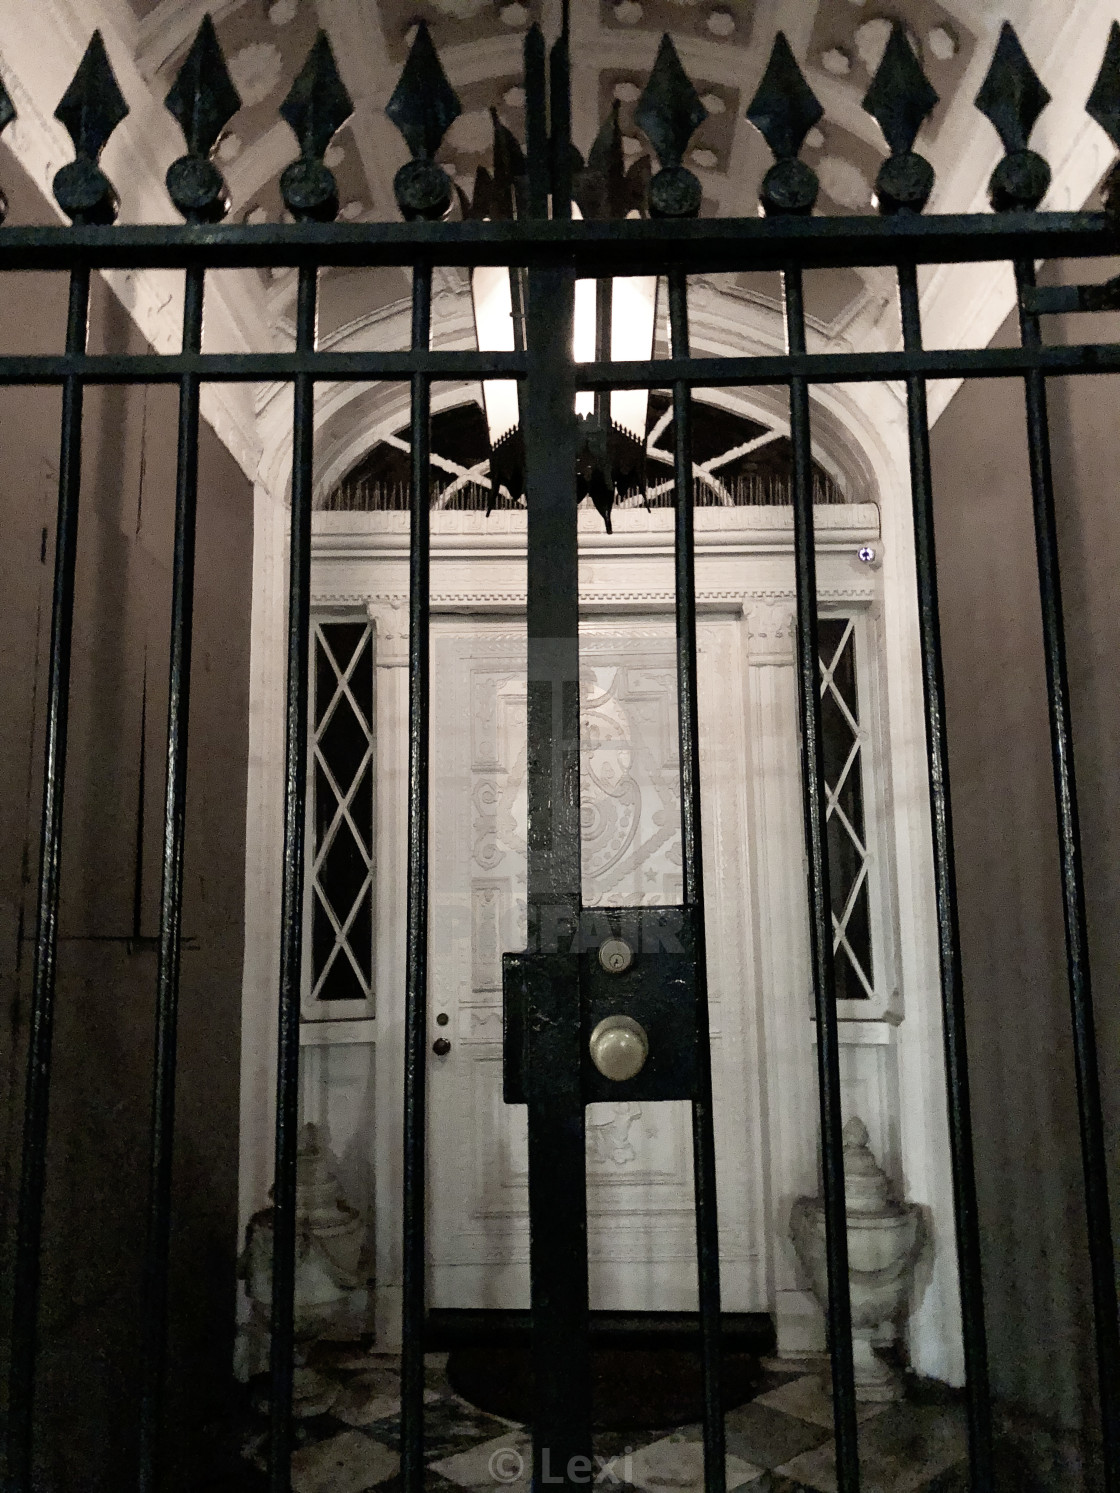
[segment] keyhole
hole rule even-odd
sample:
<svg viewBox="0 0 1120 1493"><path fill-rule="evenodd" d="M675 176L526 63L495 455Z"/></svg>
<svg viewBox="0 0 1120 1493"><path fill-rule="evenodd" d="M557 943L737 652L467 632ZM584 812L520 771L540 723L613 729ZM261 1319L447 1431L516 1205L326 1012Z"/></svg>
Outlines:
<svg viewBox="0 0 1120 1493"><path fill-rule="evenodd" d="M634 956L631 947L622 939L612 938L604 941L599 950L599 962L606 973L614 975L622 974L632 965Z"/></svg>

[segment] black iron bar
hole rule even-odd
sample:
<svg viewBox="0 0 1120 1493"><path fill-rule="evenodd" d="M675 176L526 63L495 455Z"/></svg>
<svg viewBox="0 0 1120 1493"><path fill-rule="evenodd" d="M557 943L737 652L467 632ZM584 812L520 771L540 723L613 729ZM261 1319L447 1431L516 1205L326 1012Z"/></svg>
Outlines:
<svg viewBox="0 0 1120 1493"><path fill-rule="evenodd" d="M1120 343L1038 347L929 350L911 355L901 352L780 355L753 357L701 357L643 362L579 363L577 388L589 390L664 387L684 378L694 388L774 384L796 376L810 383L903 381L913 371L925 378L1004 377L1034 370L1073 375L1120 372ZM316 380L406 380L419 371L433 378L525 378L528 364L524 352L463 352L390 352L166 355L48 356L0 356L0 385L63 383L73 375L87 384L138 383L178 383L190 372L208 382L256 382L291 379L304 373Z"/></svg>
<svg viewBox="0 0 1120 1493"><path fill-rule="evenodd" d="M838 1493L859 1493L860 1482L854 1377L843 1147L838 1028L835 1001L832 913L828 863L823 752L820 716L820 685L809 394L806 380L796 376L789 379L793 514L797 602L797 667L808 884L810 949L816 1017L823 1184L829 1292L827 1316L832 1372ZM802 274L791 268L783 274L787 340L790 352L806 352Z"/></svg>
<svg viewBox="0 0 1120 1493"><path fill-rule="evenodd" d="M307 767L311 526L314 435L314 382L304 373L294 380L286 699L285 812L277 1060L270 1367L269 1493L289 1493L292 1434L295 1257L296 1253L296 1182L299 1105L299 1028L302 975ZM297 348L312 349L316 337L317 270L308 268L300 270L296 319Z"/></svg>
<svg viewBox="0 0 1120 1493"><path fill-rule="evenodd" d="M409 352L337 354L312 350L296 350L281 354L128 354L67 357L63 355L0 356L0 384L27 383L63 383L69 375L78 375L85 384L138 383L160 382L176 385L188 373L210 382L288 380L305 373L318 380L336 378L407 380L418 371L437 377L524 377L526 364L523 352L437 352L416 355Z"/></svg>
<svg viewBox="0 0 1120 1493"><path fill-rule="evenodd" d="M655 363L578 364L579 389L661 387L684 378L693 388L762 385L797 377L807 383L874 382L902 379L915 370L927 378L1002 377L1035 369L1062 374L1088 374L1120 371L1120 343L1040 347L1036 349L998 348L932 350L911 356L902 352L825 354L811 353L728 358L704 357L659 360Z"/></svg>
<svg viewBox="0 0 1120 1493"><path fill-rule="evenodd" d="M83 264L96 269L184 268L201 260L208 268L337 266L346 267L409 266L418 258L449 265L518 263L574 267L581 276L662 273L673 262L687 263L690 273L759 269L894 265L901 261L931 264L1106 255L1115 247L1115 225L1104 212L941 214L929 216L608 220L599 222L554 220L236 225L150 225L5 227L0 244L0 269L69 270Z"/></svg>
<svg viewBox="0 0 1120 1493"><path fill-rule="evenodd" d="M609 279L598 279L595 283L595 330L596 334L595 357L599 363L610 362L613 327L613 282ZM611 393L608 387L594 391L594 410L595 422L599 429L605 431L609 429L611 417ZM612 479L608 473L608 481Z"/></svg>
<svg viewBox="0 0 1120 1493"><path fill-rule="evenodd" d="M528 171L527 198L528 217L538 221L547 220L550 183L547 113L545 41L539 24L533 24L527 33L524 48L526 158Z"/></svg>
<svg viewBox="0 0 1120 1493"><path fill-rule="evenodd" d="M950 1141L968 1414L971 1486L979 1493L988 1493L994 1486L991 1407L978 1210L972 1135L970 1089L954 858L945 697L938 604L935 541L926 387L920 374L907 377L907 403L919 627L933 847ZM921 352L922 336L916 266L904 263L898 270L903 345L906 352Z"/></svg>
<svg viewBox="0 0 1120 1493"><path fill-rule="evenodd" d="M411 385L409 727L408 784L408 855L406 933L404 1123L401 1432L402 1479L405 1493L421 1493L425 1477L424 1451L425 1185L427 1018L430 650L429 627L430 604L430 380L423 374L414 374ZM414 267L412 297L412 348L427 348L430 336L432 265L421 262Z"/></svg>
<svg viewBox="0 0 1120 1493"><path fill-rule="evenodd" d="M46 734L33 987L24 1114L22 1165L14 1269L8 1439L8 1476L11 1493L31 1493L34 1403L42 1228L55 993L63 813L80 483L83 386L80 376L72 375L63 384L58 495L46 723ZM84 352L87 337L90 283L90 267L78 265L71 274L66 335L66 354L74 358Z"/></svg>
<svg viewBox="0 0 1120 1493"><path fill-rule="evenodd" d="M196 528L200 383L197 374L184 374L180 386L172 594L164 830L151 1129L148 1228L144 1266L142 1328L144 1336L139 1417L140 1454L138 1486L142 1493L153 1493L159 1482L159 1449L167 1344L168 1286L174 1135L176 1055L182 920L183 878ZM183 322L183 351L198 352L201 346L205 269L197 264L186 271Z"/></svg>
<svg viewBox="0 0 1120 1493"><path fill-rule="evenodd" d="M562 269L530 269L527 279L526 333L527 369L523 405L527 522L527 881L528 949L535 966L527 988L530 1290L534 1392L533 1487L580 1488L592 1466L585 1104L583 1099L581 999L577 957L572 947L581 908L579 671L575 379L572 351L575 277ZM553 219L562 222L571 218L570 58L568 0L562 0L562 30L549 55L549 160Z"/></svg>
<svg viewBox="0 0 1120 1493"><path fill-rule="evenodd" d="M574 372L571 356L574 282L570 274L530 271L527 343L530 361L525 438L527 515L527 871L528 947L534 970L528 988L528 1134L532 1351L535 1385L534 1486L582 1487L580 1469L590 1469L591 1435L585 1103L578 958L572 947L581 908L578 578Z"/></svg>
<svg viewBox="0 0 1120 1493"><path fill-rule="evenodd" d="M571 222L572 162L570 65L570 25L568 0L562 0L562 27L560 35L552 46L549 59L549 95L551 206L552 222L560 224Z"/></svg>
<svg viewBox="0 0 1120 1493"><path fill-rule="evenodd" d="M1065 638L1045 377L1040 369L1025 374L1026 413L1059 846L1068 981L1070 997L1090 1265L1093 1295L1105 1486L1107 1493L1120 1489L1120 1331L1093 1000L1075 771L1074 745ZM1024 296L1035 287L1034 260L1020 260L1015 264L1021 338L1026 347L1039 347L1041 340L1038 317L1023 309Z"/></svg>
<svg viewBox="0 0 1120 1493"><path fill-rule="evenodd" d="M698 1062L697 1094L692 1103L692 1127L701 1360L704 1396L705 1493L722 1493L726 1486L725 1433L722 1398L721 1298L716 1165L707 984L702 840L692 447L690 387L684 380L673 384L675 541L676 648L684 903L702 909L696 928L696 1018ZM673 269L668 280L671 345L674 358L689 356L687 280L683 270Z"/></svg>

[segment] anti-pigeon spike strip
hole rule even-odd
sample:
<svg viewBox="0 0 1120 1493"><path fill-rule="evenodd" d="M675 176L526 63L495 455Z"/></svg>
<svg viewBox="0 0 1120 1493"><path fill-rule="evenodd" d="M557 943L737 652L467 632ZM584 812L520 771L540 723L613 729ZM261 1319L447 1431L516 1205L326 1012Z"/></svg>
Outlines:
<svg viewBox="0 0 1120 1493"><path fill-rule="evenodd" d="M423 1355L434 1321L425 1286L430 381L518 380L527 506L528 949L507 959L505 1069L528 1106L532 1333L537 1393L533 1457L539 1482L546 1451L562 1492L582 1487L569 1459L591 1457L583 1107L608 1082L587 1056L603 1008L624 987L641 1008L648 1060L627 1082L634 1096L689 1098L693 1105L700 1310L694 1324L704 1349L706 1489L722 1489L719 1272L705 984L689 406L694 388L783 383L790 389L809 925L820 934L811 969L818 1038L839 1489L861 1486L847 1338L844 1186L835 994L830 984L827 837L815 715L813 498L810 481L814 385L868 379L900 379L906 387L958 1267L968 1379L970 1486L994 1493L986 1343L955 892L925 388L928 378L1017 377L1024 381L1093 1288L1104 1488L1120 1493L1120 1337L1081 868L1044 377L1120 371L1120 344L1045 340L1041 313L1118 304L1113 285L1035 286L1035 260L1085 259L1107 264L1115 250L1119 189L1106 186L1108 212L1038 211L1050 181L1029 137L1050 97L1009 24L1002 28L977 104L1003 143L989 191L995 212L924 216L933 169L914 149L938 98L900 27L894 28L864 107L877 120L888 150L876 186L877 216L812 217L817 179L798 157L808 131L823 118L793 49L779 33L746 114L774 155L759 203L767 216L720 222L701 213L700 183L683 163L705 111L671 41L663 40L635 114L661 169L647 183L648 167L624 167L613 114L592 145L586 167L570 140L570 35L525 34L525 143L497 120L491 170L481 172L464 221L439 157L461 105L422 21L388 108L412 158L396 175L400 223L336 224L337 187L324 151L354 107L322 33L280 108L299 148L281 183L294 224L217 223L225 184L209 159L238 103L215 27L204 20L165 102L182 129L187 153L171 168L169 194L188 222L116 225L117 194L100 156L116 130L122 151L137 148L134 122L99 33L57 108L76 158L57 173L53 190L71 225L0 228L0 276L28 269L66 272L71 286L64 353L0 356L0 385L57 385L62 391L54 590L45 706L45 761L9 1387L8 1478L12 1493L32 1493L39 1291L82 445L82 402L86 383L177 383L181 396L169 689L181 728L169 738L136 1466L115 1471L120 1486L153 1493L161 1468L199 386L212 379L249 385L278 380L293 385L290 573L269 1457L271 1493L290 1493L296 1126L304 867L310 533L316 382L382 379L410 383L411 469L407 939L403 1230L402 1480L406 1493L420 1493L425 1475ZM618 975L581 943L577 494L586 453L614 472L607 425L584 448L574 412L577 391L671 387L677 413L675 558L685 897L656 915L675 924L682 962L633 942L633 917L651 909L608 908L634 963ZM1015 266L1022 346L923 350L917 266L1004 260ZM669 283L672 356L629 364L611 361L601 337L595 362L576 365L570 352L575 279L661 275ZM327 266L406 266L414 279L409 351L345 353L319 347L315 335L319 269ZM688 277L778 267L785 272L786 351L694 357L688 339ZM212 269L294 267L299 270L294 349L235 355L200 351L204 278ZM902 350L829 352L806 343L803 276L806 269L895 267L899 280ZM182 349L86 355L90 274L144 269L186 271ZM433 267L497 265L523 274L523 343L512 353L432 346ZM1114 24L1086 110L1120 144L1120 27ZM14 117L9 92L0 87L0 129ZM587 487L608 518L612 490ZM687 1064L666 1069L665 1052L686 1054Z"/></svg>

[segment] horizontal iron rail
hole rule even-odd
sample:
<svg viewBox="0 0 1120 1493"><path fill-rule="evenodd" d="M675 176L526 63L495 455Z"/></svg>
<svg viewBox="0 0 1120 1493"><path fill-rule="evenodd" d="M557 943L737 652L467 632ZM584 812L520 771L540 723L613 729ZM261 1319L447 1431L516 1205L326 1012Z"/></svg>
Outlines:
<svg viewBox="0 0 1120 1493"><path fill-rule="evenodd" d="M1048 212L918 216L575 221L551 220L265 225L149 225L5 227L0 233L0 270L63 271L82 263L93 269L182 269L202 257L208 269L275 266L356 267L405 266L418 259L458 266L511 263L539 266L573 265L585 276L651 274L676 259L692 274L740 270L895 265L901 261L936 264L1023 258L1080 257L1113 253L1120 245L1120 227L1105 212Z"/></svg>
<svg viewBox="0 0 1120 1493"><path fill-rule="evenodd" d="M428 1351L447 1351L460 1346L518 1345L530 1342L533 1316L529 1310L493 1308L430 1308L425 1321L424 1347ZM696 1348L702 1328L698 1312L672 1312L592 1310L589 1314L589 1335L593 1345L619 1347L651 1346ZM718 1325L724 1352L739 1351L763 1355L775 1352L776 1334L772 1318L766 1313L722 1312Z"/></svg>
<svg viewBox="0 0 1120 1493"><path fill-rule="evenodd" d="M1034 370L1063 375L1120 373L1120 342L1027 348L975 348L893 352L776 354L754 357L697 357L639 362L586 363L577 366L577 389L664 388L682 380L697 388L778 384L797 376L816 383L901 381L913 373L928 379L1010 377ZM63 384L71 375L88 384L179 383L184 376L195 375L205 382L263 382L289 380L306 373L316 380L409 380L417 372L435 379L522 378L527 368L525 353L463 351L423 353L331 352L245 354L31 355L0 355L0 386Z"/></svg>

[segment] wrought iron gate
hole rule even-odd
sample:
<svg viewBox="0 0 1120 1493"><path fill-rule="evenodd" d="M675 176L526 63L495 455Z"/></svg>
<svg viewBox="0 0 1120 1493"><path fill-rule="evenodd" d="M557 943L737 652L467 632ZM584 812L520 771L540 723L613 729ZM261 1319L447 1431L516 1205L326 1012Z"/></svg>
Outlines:
<svg viewBox="0 0 1120 1493"><path fill-rule="evenodd" d="M897 25L865 103L891 150L877 178L878 218L812 218L818 183L797 152L821 111L780 33L749 113L777 158L763 183L761 220L697 221L701 190L681 161L704 110L666 37L637 113L661 163L642 200L644 221L572 220L572 199L608 201L620 182L609 126L585 169L571 144L566 30L548 51L538 27L525 45L525 151L504 136L480 216L445 222L451 182L433 160L459 107L422 24L389 110L414 158L395 178L404 224L338 225L335 181L322 159L352 106L321 34L281 111L299 140L300 157L284 172L283 198L297 222L281 227L216 227L227 208L222 176L209 160L239 102L207 18L167 103L185 131L188 151L167 174L186 227L115 227L116 194L97 161L126 108L97 34L56 114L73 137L77 158L54 179L70 228L11 228L0 233L0 269L64 269L71 278L65 354L0 357L0 383L60 385L63 404L35 974L23 1153L8 1444L12 1493L30 1493L38 1288L84 389L88 383L177 383L180 399L162 917L152 1118L140 1466L122 1471L121 1487L159 1485L157 1446L163 1393L200 382L286 380L294 385L271 1375L271 1488L288 1488L292 1399L298 1037L303 897L314 389L317 379L408 380L411 388L410 722L404 1236L403 1485L422 1487L429 722L429 402L432 379L502 377L519 381L528 513L529 948L505 961L505 1098L527 1104L536 1390L534 1477L576 1487L591 1460L584 1107L603 1093L692 1101L699 1309L693 1325L704 1371L706 1488L724 1488L721 1312L706 992L689 409L693 388L784 383L789 388L797 581L797 651L813 988L817 1031L838 1484L847 1493L859 1488L818 672L810 384L901 379L906 389L957 1240L966 1357L972 1487L994 1487L983 1309L939 642L926 384L932 378L1011 376L1023 378L1059 829L1107 1486L1120 1490L1120 1346L1096 1059L1045 394L1047 375L1120 371L1120 345L1050 345L1040 315L1120 306L1120 286L1040 290L1034 261L1115 253L1120 177L1103 213L1037 213L1050 178L1046 163L1027 146L1034 121L1049 98L1006 25L977 105L995 125L1007 151L991 179L992 215L921 217L934 182L916 131L937 99ZM615 473L606 403L611 389L671 387L676 421L676 617L684 905L657 913L656 929L636 909L616 909L612 942L585 948L580 933L577 466L608 520ZM1021 347L924 351L918 297L918 265L1009 260L1016 270ZM693 357L689 344L687 284L690 273L779 268L784 276L787 352L775 356ZM96 270L157 266L186 272L182 350L174 355L92 356L85 352L91 276ZM299 272L296 345L293 352L245 355L202 354L204 280L209 269L293 264ZM321 266L410 266L413 276L411 350L334 354L316 349L317 274ZM602 339L594 363L575 365L569 352L575 279L647 273L666 277L669 289L670 356L657 362L612 362ZM891 266L897 272L902 351L814 354L807 351L802 272L823 266ZM510 353L429 349L433 265L510 266L524 332ZM1120 27L1115 24L1088 111L1120 145ZM596 392L596 414L581 428L573 412L577 388ZM622 1052L620 1068L601 1047L604 1029ZM0 94L0 128L14 116Z"/></svg>

